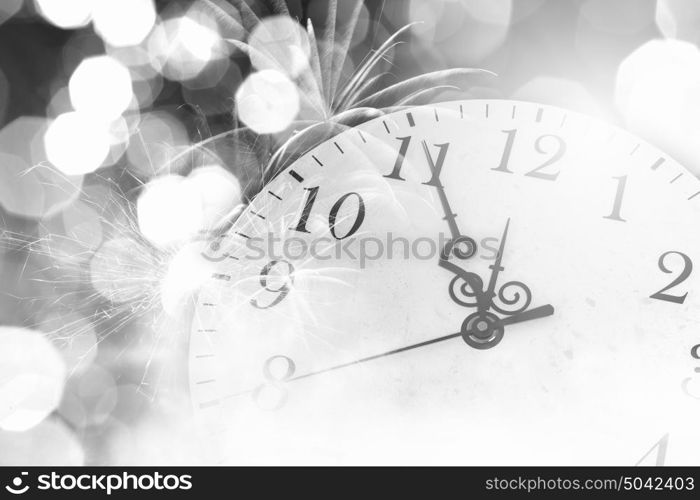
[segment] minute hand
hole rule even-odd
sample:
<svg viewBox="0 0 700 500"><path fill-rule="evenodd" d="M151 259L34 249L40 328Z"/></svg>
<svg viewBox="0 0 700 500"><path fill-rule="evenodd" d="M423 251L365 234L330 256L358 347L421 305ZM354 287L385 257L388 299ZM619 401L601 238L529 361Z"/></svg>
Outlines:
<svg viewBox="0 0 700 500"><path fill-rule="evenodd" d="M484 294L485 294L489 306L482 310L487 310L491 307L495 293L496 284L500 271L504 270L501 264L502 260L507 236L510 222L510 217L507 221L500 243L499 249L496 258L495 262L488 267L492 270L489 280L488 286ZM482 309L480 306L480 312Z"/></svg>
<svg viewBox="0 0 700 500"><path fill-rule="evenodd" d="M397 348L387 351L322 369L295 376L289 379L290 382L333 371L355 365L406 352L412 350L443 342L462 336L462 332L450 334ZM515 324L542 318L552 315L555 309L549 304L548 305L537 307L502 320L503 325Z"/></svg>

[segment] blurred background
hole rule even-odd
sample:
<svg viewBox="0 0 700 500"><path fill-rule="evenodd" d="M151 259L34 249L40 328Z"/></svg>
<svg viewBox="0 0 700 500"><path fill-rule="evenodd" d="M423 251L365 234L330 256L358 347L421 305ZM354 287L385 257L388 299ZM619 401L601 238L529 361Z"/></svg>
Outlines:
<svg viewBox="0 0 700 500"><path fill-rule="evenodd" d="M364 69L373 52L406 24L418 21L384 49L375 67L356 78L358 87L385 71L373 84L380 89L417 75L453 68L483 68L498 76L477 75L465 85L432 94L430 100L465 98L511 98L559 105L621 125L654 143L695 173L700 171L700 2L689 0L343 0L338 6L324 0L187 0L0 0L0 321L0 464L165 464L190 462L193 437L188 416L185 301L203 275L192 243L209 237L222 221L234 217L254 193L270 155L302 127L330 120L363 101L343 95L343 84Z"/></svg>

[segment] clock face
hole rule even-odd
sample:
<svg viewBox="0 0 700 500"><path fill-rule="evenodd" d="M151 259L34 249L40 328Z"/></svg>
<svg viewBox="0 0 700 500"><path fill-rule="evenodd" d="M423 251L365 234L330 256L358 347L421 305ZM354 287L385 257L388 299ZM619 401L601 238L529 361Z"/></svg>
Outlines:
<svg viewBox="0 0 700 500"><path fill-rule="evenodd" d="M700 327L700 269L700 182L675 161L627 132L562 109L523 102L471 100L402 110L351 129L318 146L270 181L229 231L202 251L213 272L197 298L190 341L191 396L199 419L230 463L601 464L634 465L637 461L700 464L700 372Z"/></svg>

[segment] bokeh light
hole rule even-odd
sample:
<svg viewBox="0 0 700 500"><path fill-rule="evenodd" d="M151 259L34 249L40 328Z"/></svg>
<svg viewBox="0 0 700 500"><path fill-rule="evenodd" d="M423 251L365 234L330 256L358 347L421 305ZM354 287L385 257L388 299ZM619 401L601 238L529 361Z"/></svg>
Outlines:
<svg viewBox="0 0 700 500"><path fill-rule="evenodd" d="M25 431L37 425L59 406L64 384L65 374L65 365L59 353L40 332L16 327L0 327L0 423L0 429L12 431Z"/></svg>
<svg viewBox="0 0 700 500"><path fill-rule="evenodd" d="M164 247L186 240L197 234L203 224L203 209L199 194L184 177L176 175L170 175L157 178L148 183L139 197L137 203L137 211L139 227L143 235L157 246Z"/></svg>
<svg viewBox="0 0 700 500"><path fill-rule="evenodd" d="M0 154L3 160L3 167L0 171L0 203L6 210L17 215L33 218L49 216L64 208L79 196L82 185L82 176L69 176L57 170L48 164L47 155L44 145L44 138L52 122L46 118L22 116L13 121L0 130Z"/></svg>
<svg viewBox="0 0 700 500"><path fill-rule="evenodd" d="M212 61L226 57L228 52L214 20L195 9L191 9L188 13L158 23L151 34L148 41L148 49L152 57L151 64L167 78L176 81L185 81L196 77Z"/></svg>
<svg viewBox="0 0 700 500"><path fill-rule="evenodd" d="M166 274L161 286L161 301L164 311L176 317L186 304L187 300L191 300L195 291L209 278L214 270L211 263L201 257L201 246L191 244L185 246L178 251L169 263Z"/></svg>
<svg viewBox="0 0 700 500"><path fill-rule="evenodd" d="M668 39L649 41L633 52L620 64L616 85L616 103L629 129L672 151L677 159L696 172L700 172L700 147L696 139L700 129L700 51L696 45L677 40Z"/></svg>
<svg viewBox="0 0 700 500"><path fill-rule="evenodd" d="M113 46L120 47L139 44L145 39L152 29L156 20L156 12L153 0L96 0L92 13L94 28L106 43Z"/></svg>
<svg viewBox="0 0 700 500"><path fill-rule="evenodd" d="M237 178L218 165L210 165L195 169L188 177L173 175L157 177L146 185L137 202L137 211L140 230L145 237L158 246L163 247L188 240L197 234L218 227L241 204L241 188Z"/></svg>
<svg viewBox="0 0 700 500"><path fill-rule="evenodd" d="M94 0L34 0L38 10L47 21L58 27L66 29L82 27L87 25L91 19Z"/></svg>
<svg viewBox="0 0 700 500"><path fill-rule="evenodd" d="M214 229L218 227L224 222L230 219L230 215L242 202L242 195L240 183L236 177L219 165L210 165L195 169L187 178L187 182L199 195L202 205L202 229Z"/></svg>
<svg viewBox="0 0 700 500"><path fill-rule="evenodd" d="M299 111L299 97L296 85L281 72L274 70L263 70L252 74L243 82L237 91L235 96L239 117L248 127L259 133L269 134L282 131L289 127Z"/></svg>
<svg viewBox="0 0 700 500"><path fill-rule="evenodd" d="M25 465L54 467L59 466L77 466L84 465L85 453L78 440L65 423L58 420L47 420L29 430L21 433L0 431L0 447L3 451L0 455L0 465L5 466Z"/></svg>
<svg viewBox="0 0 700 500"><path fill-rule="evenodd" d="M75 109L82 113L89 114L101 119L110 120L115 119L126 110L133 97L131 77L127 68L110 56L99 56L84 59L70 78L69 88L71 101Z"/></svg>
<svg viewBox="0 0 700 500"><path fill-rule="evenodd" d="M45 135L45 145L48 160L63 172L69 175L77 175L91 172L100 167L109 154L111 142L110 136L105 124L95 120L83 113L75 112L69 112L58 116L50 125Z"/></svg>
<svg viewBox="0 0 700 500"><path fill-rule="evenodd" d="M309 66L310 46L308 36L299 23L287 16L272 16L265 19L255 27L250 36L248 42L251 51L250 58L253 65L257 70L273 69L283 72L292 77L296 76Z"/></svg>

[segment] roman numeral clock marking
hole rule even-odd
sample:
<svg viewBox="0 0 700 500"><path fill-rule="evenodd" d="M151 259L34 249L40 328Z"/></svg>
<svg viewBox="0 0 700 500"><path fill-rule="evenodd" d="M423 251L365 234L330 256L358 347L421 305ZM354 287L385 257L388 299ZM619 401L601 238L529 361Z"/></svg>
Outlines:
<svg viewBox="0 0 700 500"><path fill-rule="evenodd" d="M622 202L627 182L627 174L622 176L612 178L618 181L616 193L613 208L611 213L603 218L623 222L627 221L621 217Z"/></svg>
<svg viewBox="0 0 700 500"><path fill-rule="evenodd" d="M438 148L437 158L434 161L426 141L424 139L421 143L426 156L431 165L431 177L427 182L423 182L424 185L439 187L443 187L440 183L440 174L445 163L446 156L450 143L437 144L433 145ZM383 176L386 178L403 181L407 180L401 176L401 172L409 146L412 140L411 136L395 138L400 142L399 150L391 173Z"/></svg>
<svg viewBox="0 0 700 500"><path fill-rule="evenodd" d="M391 173L383 177L402 181L405 181L405 178L401 177L400 173L412 138L410 135L405 137L398 137L396 138L400 143L398 154Z"/></svg>

